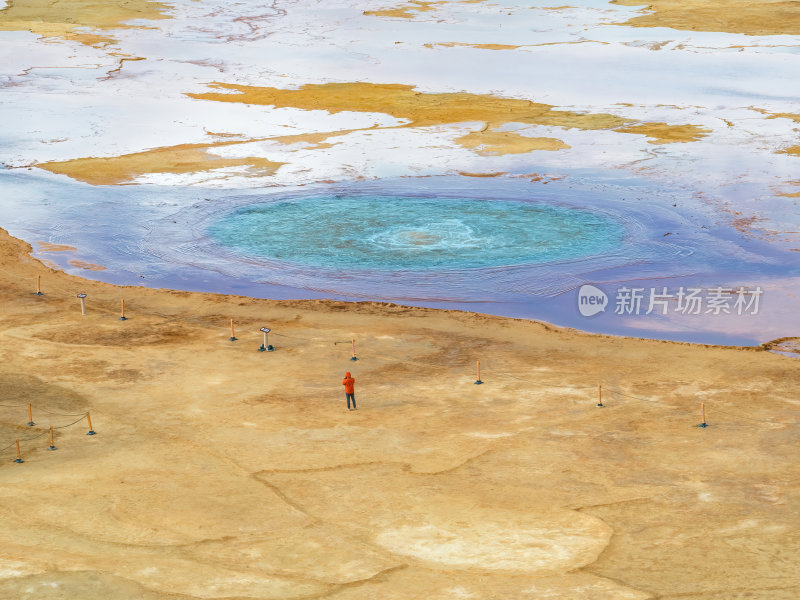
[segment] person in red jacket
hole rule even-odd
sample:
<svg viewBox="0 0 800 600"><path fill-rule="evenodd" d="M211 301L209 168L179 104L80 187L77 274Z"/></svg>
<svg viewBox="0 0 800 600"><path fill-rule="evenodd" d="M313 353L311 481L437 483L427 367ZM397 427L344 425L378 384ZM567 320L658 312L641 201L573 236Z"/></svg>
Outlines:
<svg viewBox="0 0 800 600"><path fill-rule="evenodd" d="M347 409L351 411L350 404L351 399L352 401L352 410L356 410L356 405L354 393L354 387L355 379L352 377L350 372L346 372L342 384L344 384L347 401Z"/></svg>

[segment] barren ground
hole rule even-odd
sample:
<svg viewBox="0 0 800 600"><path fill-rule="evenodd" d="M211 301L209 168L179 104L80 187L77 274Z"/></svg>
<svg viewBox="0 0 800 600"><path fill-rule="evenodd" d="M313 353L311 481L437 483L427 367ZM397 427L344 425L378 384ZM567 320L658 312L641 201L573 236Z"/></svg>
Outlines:
<svg viewBox="0 0 800 600"><path fill-rule="evenodd" d="M50 599L284 598L391 599L434 598L734 598L793 599L800 595L796 558L800 549L797 458L800 361L761 351L593 336L536 323L472 314L366 303L275 301L105 285L51 271L28 256L29 247L3 233L0 242L2 447L20 437L24 464L13 464L14 447L5 449L0 467L0 597ZM97 436L86 436L86 420L56 432L56 451L49 453L47 437L23 440L75 419L45 412L79 415L89 409ZM359 410L347 412L340 382L345 370L354 372ZM271 326L275 353L257 353L263 325ZM710 427L698 428L700 402L705 402ZM475 385L474 360L481 359L483 385ZM87 292L87 316L81 315L77 291ZM118 305L124 296L129 320L118 321ZM604 408L597 408L597 383L605 385ZM235 318L238 341L229 342L229 318ZM354 336L359 360L351 363L349 342ZM40 272L44 296L32 295ZM37 425L26 428L28 402Z"/></svg>

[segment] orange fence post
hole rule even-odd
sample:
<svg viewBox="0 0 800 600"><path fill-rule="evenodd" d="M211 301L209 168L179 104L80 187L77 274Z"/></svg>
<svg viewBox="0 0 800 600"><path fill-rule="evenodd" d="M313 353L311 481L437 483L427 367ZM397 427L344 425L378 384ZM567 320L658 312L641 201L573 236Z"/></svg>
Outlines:
<svg viewBox="0 0 800 600"><path fill-rule="evenodd" d="M238 340L235 336L234 323L234 321L231 317L230 322L230 327L231 335L229 339L232 342Z"/></svg>
<svg viewBox="0 0 800 600"><path fill-rule="evenodd" d="M352 351L352 355L350 359L350 361L356 361L358 360L356 356L355 346L355 342L354 338L351 338Z"/></svg>
<svg viewBox="0 0 800 600"><path fill-rule="evenodd" d="M34 426L35 424L32 417L32 406L30 402L28 405L28 415L29 419L27 423L27 426Z"/></svg>
<svg viewBox="0 0 800 600"><path fill-rule="evenodd" d="M598 385L598 401L596 406L599 407L604 407L604 405L602 401L602 385Z"/></svg>
<svg viewBox="0 0 800 600"><path fill-rule="evenodd" d="M87 412L86 415L88 422L89 430L86 435L96 435L96 433L93 429L90 414L91 413Z"/></svg>
<svg viewBox="0 0 800 600"><path fill-rule="evenodd" d="M123 321L128 319L125 315L125 303L124 299L121 299L121 315L118 320Z"/></svg>
<svg viewBox="0 0 800 600"><path fill-rule="evenodd" d="M21 459L19 441L17 438L16 443L16 457L13 462L18 463L22 463L24 462L22 458Z"/></svg>
<svg viewBox="0 0 800 600"><path fill-rule="evenodd" d="M57 449L54 445L54 438L53 427L51 424L50 428L49 433L50 446L49 444L48 450L52 451Z"/></svg>
<svg viewBox="0 0 800 600"><path fill-rule="evenodd" d="M705 412L704 403L701 403L701 413L702 421L698 426L702 428L704 428L708 426L706 420Z"/></svg>
<svg viewBox="0 0 800 600"><path fill-rule="evenodd" d="M476 362L476 368L477 378L475 382L473 382L477 385L483 384L483 381L481 380L480 373L480 362L478 359Z"/></svg>
<svg viewBox="0 0 800 600"><path fill-rule="evenodd" d="M35 295L44 295L41 291L41 275L37 275L37 285Z"/></svg>

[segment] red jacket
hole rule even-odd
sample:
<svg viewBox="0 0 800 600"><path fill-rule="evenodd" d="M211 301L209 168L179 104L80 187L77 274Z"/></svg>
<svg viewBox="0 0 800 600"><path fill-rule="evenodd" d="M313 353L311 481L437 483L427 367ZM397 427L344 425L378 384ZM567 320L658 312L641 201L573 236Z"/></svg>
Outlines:
<svg viewBox="0 0 800 600"><path fill-rule="evenodd" d="M346 394L354 394L354 385L355 379L352 377L350 372L347 372L343 380L342 384L344 385Z"/></svg>

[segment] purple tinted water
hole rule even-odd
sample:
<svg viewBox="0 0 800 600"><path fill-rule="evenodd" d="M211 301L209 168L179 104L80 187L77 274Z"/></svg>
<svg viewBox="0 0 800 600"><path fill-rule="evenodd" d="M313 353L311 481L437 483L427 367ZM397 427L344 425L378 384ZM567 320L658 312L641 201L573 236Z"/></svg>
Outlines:
<svg viewBox="0 0 800 600"><path fill-rule="evenodd" d="M748 238L718 221L718 214L686 190L657 188L645 180L618 177L620 173L574 170L567 179L546 185L513 178L484 179L449 177L363 182L282 190L201 190L150 186L96 187L19 172L0 171L6 197L0 205L1 222L12 234L32 242L39 240L76 246L77 253L39 254L73 273L111 283L237 294L269 298L325 298L385 301L538 319L589 331L709 343L750 344L800 333L792 294L799 293L800 272L795 255L759 240ZM288 203L311 211L334 198L350 203L378 197L417 203L407 223L373 224L374 262L328 264L271 254L267 229L261 254L214 236L214 227L265 204ZM673 296L682 287L710 288L716 286L765 288L758 315L646 313L648 293L666 287ZM565 244L568 252L534 255L522 244L505 244L501 253L481 260L480 251L493 236L501 241L506 230L519 233L520 213L542 208L552 221L540 233L549 233L557 224L573 226L570 215L589 219L578 227L577 244ZM451 259L423 267L414 264L382 265L378 246L390 247L398 242L449 248ZM589 282L607 293L607 310L587 318L578 311L577 290ZM641 315L614 311L620 286L641 288L645 297ZM465 220L454 213L435 214L458 204L492 208L492 225L478 236L480 210ZM306 248L302 226L283 239L283 249ZM67 264L71 257L105 265L108 270L89 273ZM472 245L473 259L458 257L458 245Z"/></svg>

